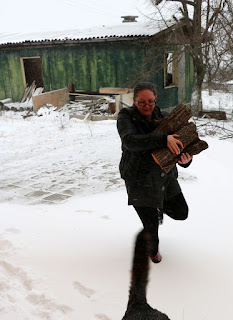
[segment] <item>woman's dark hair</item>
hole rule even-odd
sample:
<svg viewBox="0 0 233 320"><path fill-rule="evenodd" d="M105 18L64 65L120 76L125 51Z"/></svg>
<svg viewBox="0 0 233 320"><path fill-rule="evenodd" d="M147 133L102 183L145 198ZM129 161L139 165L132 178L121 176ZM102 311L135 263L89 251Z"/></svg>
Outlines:
<svg viewBox="0 0 233 320"><path fill-rule="evenodd" d="M134 98L136 98L138 93L139 92L143 90L149 90L153 92L156 97L157 95L156 90L154 85L152 83L148 82L139 82L134 88Z"/></svg>

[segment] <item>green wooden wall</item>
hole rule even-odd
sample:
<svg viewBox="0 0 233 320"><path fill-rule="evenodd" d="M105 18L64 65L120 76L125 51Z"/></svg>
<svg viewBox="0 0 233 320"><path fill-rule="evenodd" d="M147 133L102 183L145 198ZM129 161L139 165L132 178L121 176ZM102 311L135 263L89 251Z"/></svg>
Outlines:
<svg viewBox="0 0 233 320"><path fill-rule="evenodd" d="M65 45L35 48L15 49L0 49L0 99L11 98L15 101L19 101L23 93L24 88L23 83L23 77L20 62L20 57L31 57L40 56L42 64L42 69L45 91L56 90L68 86L69 83L73 83L75 89L97 91L101 87L133 87L136 82L145 80L153 82L157 88L159 105L164 108L176 105L178 100L177 95L177 88L163 89L163 54L166 47L161 46L152 48L134 41L122 42L91 43L72 45ZM192 77L189 73L191 69L191 63L187 54L187 72L186 91L187 97L190 97Z"/></svg>

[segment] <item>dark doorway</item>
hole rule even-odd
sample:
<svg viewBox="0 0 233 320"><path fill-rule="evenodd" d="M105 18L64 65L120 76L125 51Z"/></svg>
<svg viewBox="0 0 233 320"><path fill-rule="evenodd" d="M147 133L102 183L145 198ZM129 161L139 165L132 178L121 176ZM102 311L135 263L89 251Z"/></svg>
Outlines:
<svg viewBox="0 0 233 320"><path fill-rule="evenodd" d="M37 87L43 87L43 81L42 68L41 61L40 57L36 58L23 58L23 62L25 75L26 84L27 84L30 86L35 79L36 88Z"/></svg>

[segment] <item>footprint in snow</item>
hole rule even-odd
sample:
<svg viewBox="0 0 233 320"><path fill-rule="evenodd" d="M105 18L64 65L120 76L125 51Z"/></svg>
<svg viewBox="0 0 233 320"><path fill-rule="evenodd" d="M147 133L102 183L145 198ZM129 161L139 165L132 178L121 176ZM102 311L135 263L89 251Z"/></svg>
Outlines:
<svg viewBox="0 0 233 320"><path fill-rule="evenodd" d="M110 220L110 217L106 215L100 217L105 220Z"/></svg>
<svg viewBox="0 0 233 320"><path fill-rule="evenodd" d="M89 210L75 210L76 213L93 213L93 211Z"/></svg>
<svg viewBox="0 0 233 320"><path fill-rule="evenodd" d="M87 297L88 298L89 298L96 293L95 292L95 291L91 289L87 288L78 282L76 281L74 282L73 283L73 287L79 291L80 293L81 294Z"/></svg>
<svg viewBox="0 0 233 320"><path fill-rule="evenodd" d="M27 300L33 305L40 307L38 311L39 311L39 313L43 314L46 319L50 319L49 318L50 315L56 313L54 312L58 312L62 314L66 314L74 310L71 309L71 308L65 305L61 305L57 304L51 299L45 298L47 297L43 294L31 293L27 296Z"/></svg>
<svg viewBox="0 0 233 320"><path fill-rule="evenodd" d="M0 236L0 253L5 253L9 251L13 248L13 246L11 242L5 239Z"/></svg>
<svg viewBox="0 0 233 320"><path fill-rule="evenodd" d="M4 231L11 233L18 234L22 232L18 229L13 227L12 228L8 228Z"/></svg>
<svg viewBox="0 0 233 320"><path fill-rule="evenodd" d="M3 275L9 278L13 281L13 280L18 283L22 283L21 284L25 289L29 291L32 290L32 280L29 278L27 273L22 269L18 267L16 267L9 263L3 260L0 260L0 271L1 275Z"/></svg>
<svg viewBox="0 0 233 320"><path fill-rule="evenodd" d="M104 320L112 320L104 314L96 314L95 316L97 319Z"/></svg>
<svg viewBox="0 0 233 320"><path fill-rule="evenodd" d="M189 174L188 173L180 172L179 175L179 180L188 181L193 181L197 180L197 177Z"/></svg>
<svg viewBox="0 0 233 320"><path fill-rule="evenodd" d="M73 311L69 306L57 304L56 302L49 298L48 298L42 293L35 292L33 286L33 281L25 271L21 268L13 265L3 260L0 260L0 281L1 301L5 308L0 307L0 318L3 311L9 307L9 302L13 303L17 312L19 304L24 301L23 307L27 310L27 305L32 306L33 310L31 311L40 319L64 319L64 315Z"/></svg>

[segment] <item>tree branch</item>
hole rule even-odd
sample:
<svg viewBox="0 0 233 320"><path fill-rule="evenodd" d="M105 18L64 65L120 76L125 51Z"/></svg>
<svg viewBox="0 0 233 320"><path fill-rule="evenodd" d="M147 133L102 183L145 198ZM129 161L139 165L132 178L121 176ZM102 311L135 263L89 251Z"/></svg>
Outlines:
<svg viewBox="0 0 233 320"><path fill-rule="evenodd" d="M187 0L184 1L185 0L166 0L166 1L181 2L183 5L183 2L184 2L189 5L195 6L196 5L195 2L194 2ZM156 2L158 2L157 0Z"/></svg>

